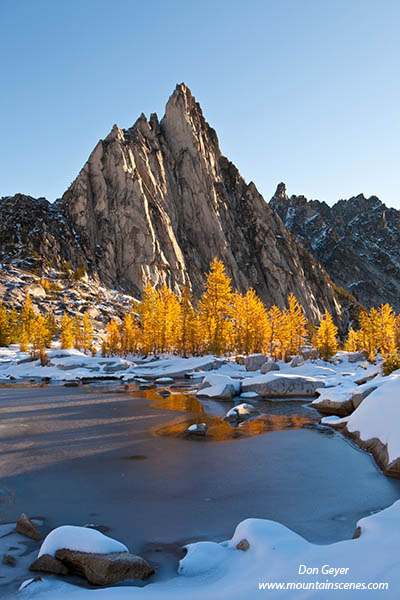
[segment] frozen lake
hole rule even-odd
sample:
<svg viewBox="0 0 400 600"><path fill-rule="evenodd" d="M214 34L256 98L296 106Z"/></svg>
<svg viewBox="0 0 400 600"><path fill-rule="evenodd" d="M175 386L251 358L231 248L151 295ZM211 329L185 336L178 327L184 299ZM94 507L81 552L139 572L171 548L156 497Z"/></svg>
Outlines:
<svg viewBox="0 0 400 600"><path fill-rule="evenodd" d="M400 481L387 478L379 471L371 457L331 430L316 425L319 415L302 400L289 402L257 402L257 408L268 415L235 430L220 418L234 403L200 402L184 389L172 389L173 394L164 400L156 390L119 390L119 383L74 388L13 386L0 388L0 523L16 521L21 512L46 519L46 530L64 524L99 524L109 527L109 535L125 543L130 549L160 566L156 578L168 577L176 564L178 547L184 543L203 539L220 541L231 537L236 525L245 518L258 517L280 521L311 541L323 544L351 537L358 519L391 504L400 497ZM181 433L190 423L205 419L210 427L210 439L187 439Z"/></svg>

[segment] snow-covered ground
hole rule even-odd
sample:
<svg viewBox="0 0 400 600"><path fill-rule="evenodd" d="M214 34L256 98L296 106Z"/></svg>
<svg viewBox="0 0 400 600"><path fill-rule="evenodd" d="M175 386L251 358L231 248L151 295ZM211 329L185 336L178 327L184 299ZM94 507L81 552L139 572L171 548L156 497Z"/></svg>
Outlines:
<svg viewBox="0 0 400 600"><path fill-rule="evenodd" d="M142 599L147 600L203 600L207 598L214 600L249 600L261 598L265 594L273 598L281 598L285 600L310 598L315 599L336 597L357 598L362 597L399 599L400 575L398 552L400 541L400 500L390 507L374 515L361 519L358 523L360 537L324 546L312 544L284 526L273 521L258 519L247 519L238 525L231 540L222 543L200 542L186 546L187 554L180 562L177 576L168 581L148 585L143 588L125 587L92 590L82 589L48 577L25 586L19 593L20 598L43 600L87 600L91 598L109 600ZM288 589L268 590L268 586L283 584ZM378 585L388 587L379 591Z"/></svg>
<svg viewBox="0 0 400 600"><path fill-rule="evenodd" d="M399 598L400 566L397 551L400 541L400 500L388 509L360 520L361 537L325 546L313 545L279 523L257 519L248 519L239 524L232 539L224 543L202 542L187 546L187 554L180 564L177 576L169 581L147 585L143 588L125 587L96 590L80 589L50 577L26 586L20 593L20 598L36 598L40 600L86 600L96 596L109 600L131 598L157 599L201 598L245 600L258 597L268 590L259 590L259 583L293 583L297 588L279 590L279 599L336 597L347 589L346 598L356 598L368 592L361 586L380 582L388 583L390 589L382 591L374 590L368 597ZM269 384L280 379L315 385L319 397L311 401L314 407L335 414L347 414L343 419L333 416L322 418L324 424L342 428L344 432L364 442L377 439L380 452L387 453L389 465L400 465L400 372L384 377L379 366L362 361L350 362L348 353L340 352L331 363L307 360L296 368L279 362L279 370L264 374L259 371L246 371L245 367L229 360L208 356L185 359L171 356L155 359L89 357L75 350L53 350L49 352L50 365L42 368L38 362L19 362L29 356L11 348L0 350L0 380L50 377L54 381L113 376L125 381L152 381L168 384L167 378L192 377L199 385L198 397L218 398L224 394L236 396L237 404L259 399L254 386ZM300 589L299 584L318 582L343 585L325 592L321 589ZM299 564L315 569L312 574L299 574ZM342 588L345 582L359 588ZM328 572L329 568L343 570L339 572ZM270 597L277 597L277 592L270 592ZM394 468L387 474L398 474Z"/></svg>

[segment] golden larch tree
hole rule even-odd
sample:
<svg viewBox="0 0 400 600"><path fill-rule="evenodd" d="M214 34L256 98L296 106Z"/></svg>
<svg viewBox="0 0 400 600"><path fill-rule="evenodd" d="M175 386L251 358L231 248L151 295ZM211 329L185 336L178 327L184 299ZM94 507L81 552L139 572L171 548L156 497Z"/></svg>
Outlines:
<svg viewBox="0 0 400 600"><path fill-rule="evenodd" d="M61 322L61 348L66 349L73 348L74 344L74 331L73 333L74 325L74 319L68 315L64 312Z"/></svg>
<svg viewBox="0 0 400 600"><path fill-rule="evenodd" d="M232 324L229 318L231 310L230 304L232 299L231 279L227 277L223 263L215 258L211 264L210 269L206 276L205 290L199 302L198 309L200 322L205 346L207 350L213 354L220 355L224 353L229 347L232 334Z"/></svg>
<svg viewBox="0 0 400 600"><path fill-rule="evenodd" d="M337 337L338 330L333 322L332 318L327 309L321 319L321 321L315 335L315 344L322 358L327 361L333 357L336 353L338 348Z"/></svg>

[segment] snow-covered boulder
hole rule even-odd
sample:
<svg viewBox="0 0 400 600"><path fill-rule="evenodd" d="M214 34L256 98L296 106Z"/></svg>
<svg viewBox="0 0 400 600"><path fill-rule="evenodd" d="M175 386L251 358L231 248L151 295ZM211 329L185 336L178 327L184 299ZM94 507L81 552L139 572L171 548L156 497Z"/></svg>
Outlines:
<svg viewBox="0 0 400 600"><path fill-rule="evenodd" d="M252 391L258 393L261 397L272 398L315 397L318 388L324 387L324 382L312 377L289 375L284 375L272 373L265 375L261 375L249 378L242 382L242 392Z"/></svg>
<svg viewBox="0 0 400 600"><path fill-rule="evenodd" d="M361 403L367 396L375 390L377 386L372 385L359 387L349 381L348 385L324 389L319 391L319 397L312 401L311 405L322 413L333 414L342 417L350 415Z"/></svg>
<svg viewBox="0 0 400 600"><path fill-rule="evenodd" d="M204 397L225 400L231 400L235 395L239 395L241 391L241 381L233 379L226 375L212 373L208 373L203 379L199 387L196 395L200 397Z"/></svg>
<svg viewBox="0 0 400 600"><path fill-rule="evenodd" d="M67 525L52 530L45 538L39 550L38 557L47 554L54 557L57 550L66 548L72 550L84 552L102 553L119 552L128 552L128 548L123 544L105 535L99 531L91 528Z"/></svg>
<svg viewBox="0 0 400 600"><path fill-rule="evenodd" d="M214 571L222 562L228 558L229 554L229 549L223 545L215 542L202 541L184 546L184 548L187 552L185 556L179 563L178 574L188 577Z"/></svg>
<svg viewBox="0 0 400 600"><path fill-rule="evenodd" d="M258 410L252 405L247 403L242 403L235 406L228 411L225 416L224 419L232 422L237 421L241 421L260 414Z"/></svg>
<svg viewBox="0 0 400 600"><path fill-rule="evenodd" d="M261 365L261 372L262 374L266 374L273 371L279 371L280 369L279 365L276 362L272 361L268 361Z"/></svg>
<svg viewBox="0 0 400 600"><path fill-rule="evenodd" d="M266 358L268 357L263 354L251 354L245 358L245 367L247 371L254 371L259 370L264 363L269 359Z"/></svg>
<svg viewBox="0 0 400 600"><path fill-rule="evenodd" d="M386 475L400 477L400 374L392 374L386 378L382 378L384 382L368 394L351 415L336 422L333 426L343 428L344 432L354 439L360 447L373 454L376 461Z"/></svg>
<svg viewBox="0 0 400 600"><path fill-rule="evenodd" d="M188 427L186 431L189 435L204 436L206 436L208 432L208 427L206 423L196 423L198 424L193 424Z"/></svg>
<svg viewBox="0 0 400 600"><path fill-rule="evenodd" d="M211 386L209 386L204 389L198 391L196 395L200 397L210 398L222 400L230 400L234 397L235 393L235 389L233 385L229 383L222 383Z"/></svg>
<svg viewBox="0 0 400 600"><path fill-rule="evenodd" d="M291 367L298 367L304 365L305 362L303 357L299 355L295 356L294 356L291 361L290 364Z"/></svg>
<svg viewBox="0 0 400 600"><path fill-rule="evenodd" d="M82 574L92 585L111 585L129 578L146 578L154 571L143 558L130 553L125 545L109 537L94 529L88 527L68 526L62 526L55 529L47 535L40 548L37 559L30 565L30 570L63 575L70 571L76 571Z"/></svg>

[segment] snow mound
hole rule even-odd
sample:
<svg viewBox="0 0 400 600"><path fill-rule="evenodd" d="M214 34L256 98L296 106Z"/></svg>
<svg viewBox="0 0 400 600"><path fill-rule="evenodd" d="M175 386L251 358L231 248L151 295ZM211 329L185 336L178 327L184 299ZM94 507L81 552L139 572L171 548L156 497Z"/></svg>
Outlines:
<svg viewBox="0 0 400 600"><path fill-rule="evenodd" d="M361 440L366 441L375 438L379 439L387 447L390 463L400 457L400 374L394 373L386 378L382 378L385 382L379 381L380 385L377 389L367 396L354 412L347 419L347 429L351 432L359 432Z"/></svg>
<svg viewBox="0 0 400 600"><path fill-rule="evenodd" d="M51 531L46 537L42 544L37 557L47 554L54 557L57 550L62 549L67 549L77 551L95 553L127 552L128 548L123 544L107 536L96 530L91 528L66 525L68 526L61 526Z"/></svg>

